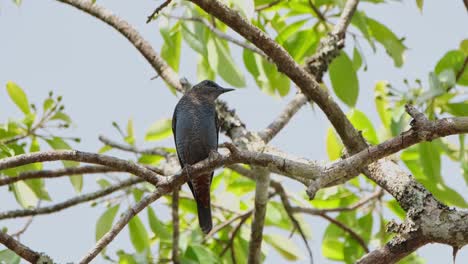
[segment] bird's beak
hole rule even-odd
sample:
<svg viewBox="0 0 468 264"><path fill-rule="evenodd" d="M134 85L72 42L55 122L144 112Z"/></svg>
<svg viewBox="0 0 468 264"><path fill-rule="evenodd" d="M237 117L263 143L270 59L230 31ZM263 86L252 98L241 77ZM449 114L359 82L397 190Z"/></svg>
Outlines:
<svg viewBox="0 0 468 264"><path fill-rule="evenodd" d="M234 91L236 89L228 88L222 88L223 93L230 92L230 91Z"/></svg>

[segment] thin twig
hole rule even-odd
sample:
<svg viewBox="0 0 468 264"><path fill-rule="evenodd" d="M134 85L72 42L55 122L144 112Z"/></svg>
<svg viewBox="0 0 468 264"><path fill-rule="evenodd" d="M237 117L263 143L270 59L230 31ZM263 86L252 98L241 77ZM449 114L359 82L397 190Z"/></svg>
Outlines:
<svg viewBox="0 0 468 264"><path fill-rule="evenodd" d="M167 0L159 6L154 10L150 16L149 15L146 22L147 24L152 21L155 16L156 15L164 8L171 3L172 0Z"/></svg>
<svg viewBox="0 0 468 264"><path fill-rule="evenodd" d="M134 146L122 144L107 138L105 136L101 135L100 134L99 139L99 140L106 145L118 149L125 151L141 154L162 156L166 158L167 158L173 154L165 150L164 148L160 147L153 148L147 149L140 149Z"/></svg>
<svg viewBox="0 0 468 264"><path fill-rule="evenodd" d="M262 5L259 6L254 9L256 10L254 11L259 12L274 6L280 3L283 0L277 0L273 1L269 3Z"/></svg>
<svg viewBox="0 0 468 264"><path fill-rule="evenodd" d="M274 120L270 125L262 131L258 133L261 139L266 143L270 141L285 127L294 115L298 112L301 107L307 103L307 98L301 93L297 93L294 97L287 105L283 110Z"/></svg>
<svg viewBox="0 0 468 264"><path fill-rule="evenodd" d="M305 234L299 222L294 216L294 212L290 203L287 195L286 192L281 184L277 182L272 182L272 186L278 194L279 194L284 208L293 224L294 229L297 229L305 245L308 252L310 258L310 262L313 263L313 255L312 251Z"/></svg>
<svg viewBox="0 0 468 264"><path fill-rule="evenodd" d="M362 237L349 227L343 223L325 214L321 214L317 215L327 220L332 223L346 232L356 241L357 241L367 254L369 251L369 249L366 243Z"/></svg>
<svg viewBox="0 0 468 264"><path fill-rule="evenodd" d="M73 206L90 201L92 201L96 199L110 194L116 191L120 190L138 183L142 182L143 180L139 178L130 178L132 179L125 180L119 183L98 191L93 192L86 194L80 195L66 201L49 206L41 207L30 209L15 210L3 212L0 213L0 219L6 219L22 217L40 215L54 213Z"/></svg>
<svg viewBox="0 0 468 264"><path fill-rule="evenodd" d="M311 0L308 1L311 8L319 19L321 21L325 23L326 26L327 20L324 15L320 12L319 8L318 8L313 4Z"/></svg>

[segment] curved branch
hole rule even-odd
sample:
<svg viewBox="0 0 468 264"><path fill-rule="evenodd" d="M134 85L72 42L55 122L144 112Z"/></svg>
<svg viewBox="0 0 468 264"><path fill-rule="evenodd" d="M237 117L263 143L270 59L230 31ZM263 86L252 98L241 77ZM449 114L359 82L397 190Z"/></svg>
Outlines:
<svg viewBox="0 0 468 264"><path fill-rule="evenodd" d="M128 179L119 183L101 190L86 194L80 195L66 201L49 206L44 207L40 207L32 209L14 210L0 213L0 220L5 219L15 218L22 217L39 215L48 214L60 211L64 209L90 201L92 201L96 199L110 194L114 192L138 183L142 182L142 179L138 178L134 178L132 179Z"/></svg>
<svg viewBox="0 0 468 264"><path fill-rule="evenodd" d="M50 264L54 262L47 256L41 253L36 252L31 249L13 238L7 234L1 231L0 232L0 243L6 246L6 247L14 252L22 258L30 262L31 263L39 263Z"/></svg>
<svg viewBox="0 0 468 264"><path fill-rule="evenodd" d="M126 172L131 173L155 185L162 179L159 175L144 166L131 162L109 156L92 153L78 151L76 150L59 150L55 151L51 151L28 153L6 158L0 160L0 170L6 169L37 162L64 160L69 160L88 163L101 165L111 167Z"/></svg>
<svg viewBox="0 0 468 264"><path fill-rule="evenodd" d="M121 172L121 170L109 167L102 166L98 166L90 165L91 166L71 167L54 170L50 170L30 171L24 172L15 177L0 177L0 186L11 184L20 181L32 179L43 178L55 178L69 175L84 174L93 174L111 172Z"/></svg>

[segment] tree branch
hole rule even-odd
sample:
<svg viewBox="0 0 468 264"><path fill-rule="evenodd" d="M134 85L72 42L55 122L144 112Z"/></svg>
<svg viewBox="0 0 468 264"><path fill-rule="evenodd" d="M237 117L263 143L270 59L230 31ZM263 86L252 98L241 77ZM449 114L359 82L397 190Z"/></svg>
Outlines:
<svg viewBox="0 0 468 264"><path fill-rule="evenodd" d="M49 257L44 254L36 252L31 249L0 230L0 243L2 244L14 252L22 258L30 262L31 263L52 264L53 262Z"/></svg>
<svg viewBox="0 0 468 264"><path fill-rule="evenodd" d="M468 133L468 117L445 118L434 121L429 121L423 114L419 112L411 105L407 105L406 108L408 113L414 118L411 124L411 129L394 138L388 140L378 145L370 147L345 159L327 165L325 170L323 176L312 182L307 191L309 196L313 198L317 190L324 187L340 184L359 174L359 172L371 163L395 153L412 145L425 141L430 141L440 137L444 137L450 135ZM394 195L395 193L390 186L394 186L394 183L384 180L381 186ZM406 206L402 204L403 208L409 209L412 205Z"/></svg>
<svg viewBox="0 0 468 264"><path fill-rule="evenodd" d="M84 174L93 174L111 172L122 172L119 170L114 168L103 166L99 166L89 165L91 166L71 167L54 170L50 170L30 171L24 172L15 177L0 177L0 186L11 184L20 181L32 179L43 178L55 178L69 175Z"/></svg>
<svg viewBox="0 0 468 264"><path fill-rule="evenodd" d="M175 188L172 194L172 221L173 225L172 242L172 261L174 264L178 264L179 262L179 257L178 253L179 249L179 211L178 213L179 207L179 188Z"/></svg>
<svg viewBox="0 0 468 264"><path fill-rule="evenodd" d="M114 185L98 191L93 192L86 194L80 195L66 201L49 206L30 209L14 210L0 213L0 220L5 219L48 214L60 211L67 208L83 203L94 200L101 197L108 195L114 192L138 183L142 182L142 179L138 178L131 178Z"/></svg>
<svg viewBox="0 0 468 264"><path fill-rule="evenodd" d="M172 0L166 0L166 1L155 9L150 16L148 16L146 23L148 23L152 21L152 20L155 16L156 15L163 9L168 5L170 4Z"/></svg>
<svg viewBox="0 0 468 264"><path fill-rule="evenodd" d="M268 201L268 190L270 183L270 176L268 171L259 168L255 168L254 171L256 175L255 205L254 210L254 216L251 228L251 233L249 247L248 264L256 264L261 263L261 248L263 237L263 231L267 205Z"/></svg>
<svg viewBox="0 0 468 264"><path fill-rule="evenodd" d="M266 143L270 141L286 126L291 119L307 101L307 98L301 93L297 93L294 97L287 105L279 115L275 119L270 125L262 131L258 133L261 139Z"/></svg>
<svg viewBox="0 0 468 264"><path fill-rule="evenodd" d="M28 153L6 158L0 160L0 170L6 169L37 162L64 160L69 160L88 163L101 165L111 167L126 172L131 173L155 185L163 178L156 173L145 167L136 163L131 162L109 156L92 153L78 151L76 150L58 150L56 151L52 151Z"/></svg>
<svg viewBox="0 0 468 264"><path fill-rule="evenodd" d="M103 143L108 146L125 151L131 152L139 154L153 155L162 156L166 158L167 158L173 154L167 151L162 147L158 147L149 149L140 149L134 146L122 144L109 139L102 135L100 135L98 139Z"/></svg>

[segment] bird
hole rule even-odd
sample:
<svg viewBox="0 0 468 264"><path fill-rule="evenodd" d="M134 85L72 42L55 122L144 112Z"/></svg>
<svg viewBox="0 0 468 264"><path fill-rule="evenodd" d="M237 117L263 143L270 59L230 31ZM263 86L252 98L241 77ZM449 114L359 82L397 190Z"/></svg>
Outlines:
<svg viewBox="0 0 468 264"><path fill-rule="evenodd" d="M217 151L219 135L219 123L215 106L216 100L221 94L235 90L230 88L224 88L213 81L209 80L204 80L194 86L184 94L177 104L174 111L172 121L172 129L178 158L182 169L187 166L192 165L209 157L211 151ZM210 199L210 187L214 171L194 176L187 170L189 178L188 184L196 202L198 215L199 225L204 234L208 234L212 228L211 206Z"/></svg>

